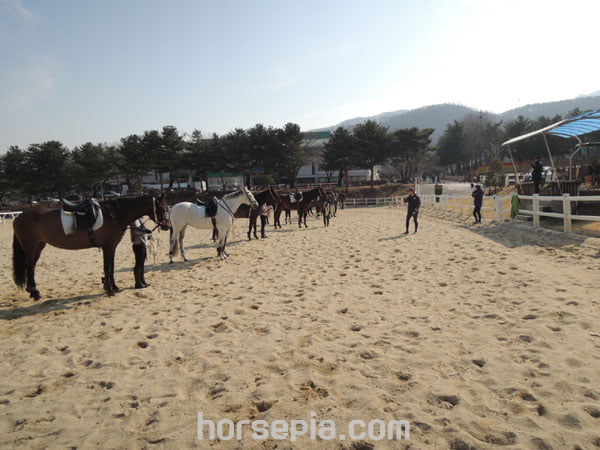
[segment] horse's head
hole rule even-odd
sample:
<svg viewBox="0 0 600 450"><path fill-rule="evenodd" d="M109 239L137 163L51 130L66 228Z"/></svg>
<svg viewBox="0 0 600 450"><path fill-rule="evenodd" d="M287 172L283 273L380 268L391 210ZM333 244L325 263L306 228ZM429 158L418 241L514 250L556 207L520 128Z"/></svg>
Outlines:
<svg viewBox="0 0 600 450"><path fill-rule="evenodd" d="M168 209L165 199L164 193L157 197L152 197L153 205L153 214L151 217L154 221L161 229L165 231L170 229L170 224L169 220Z"/></svg>
<svg viewBox="0 0 600 450"><path fill-rule="evenodd" d="M242 190L246 196L252 208L254 209L258 208L259 205L254 196L250 191L250 190L245 187L243 187Z"/></svg>

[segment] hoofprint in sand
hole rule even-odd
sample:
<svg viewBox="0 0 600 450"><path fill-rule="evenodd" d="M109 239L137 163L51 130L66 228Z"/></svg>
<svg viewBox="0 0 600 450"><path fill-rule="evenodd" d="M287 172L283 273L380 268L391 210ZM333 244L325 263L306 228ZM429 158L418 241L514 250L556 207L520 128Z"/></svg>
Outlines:
<svg viewBox="0 0 600 450"><path fill-rule="evenodd" d="M418 234L403 235L405 211L399 207L340 211L328 229L314 218L308 229L287 228L269 232L267 240L242 241L240 230L229 259L221 262L204 231L188 230L188 263L168 264L168 235L162 232L157 263L147 265L147 290L126 289L112 298L101 293L101 256L97 250L67 251L46 247L36 271L43 300L35 303L11 284L11 223L0 227L0 362L0 447L165 448L207 447L230 448L351 448L352 441L311 441L307 436L296 441L253 441L247 430L242 441L197 441L197 412L209 420L311 420L311 416L335 421L339 432L352 420L408 420L411 425L410 442L370 441L377 448L521 448L592 448L600 445L600 351L599 240L506 225L472 227L425 215ZM133 286L133 253L126 239L117 249L116 278L120 286Z"/></svg>

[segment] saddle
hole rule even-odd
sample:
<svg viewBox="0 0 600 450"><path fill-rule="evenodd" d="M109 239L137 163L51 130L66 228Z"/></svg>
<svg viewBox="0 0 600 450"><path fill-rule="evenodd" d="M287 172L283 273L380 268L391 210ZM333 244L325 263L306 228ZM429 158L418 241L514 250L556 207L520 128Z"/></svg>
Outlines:
<svg viewBox="0 0 600 450"><path fill-rule="evenodd" d="M196 203L200 206L204 207L205 209L205 217L211 217L211 218L216 216L218 207L218 201L217 197L213 197L207 201L202 201L198 199L196 199Z"/></svg>
<svg viewBox="0 0 600 450"><path fill-rule="evenodd" d="M290 202L293 203L300 202L303 200L303 196L302 192L298 192L296 193L292 193L288 196L290 196Z"/></svg>
<svg viewBox="0 0 600 450"><path fill-rule="evenodd" d="M78 204L70 202L67 200L63 200L63 206L62 210L68 215L71 215L75 217L75 226L77 230L86 230L93 227L97 220L100 213L100 204L94 199L87 199Z"/></svg>
<svg viewBox="0 0 600 450"><path fill-rule="evenodd" d="M63 206L61 210L61 221L65 235L72 234L79 231L87 231L90 235L90 239L95 246L93 232L102 227L103 223L103 217L101 208L98 202L94 199L87 199L78 205L63 199Z"/></svg>

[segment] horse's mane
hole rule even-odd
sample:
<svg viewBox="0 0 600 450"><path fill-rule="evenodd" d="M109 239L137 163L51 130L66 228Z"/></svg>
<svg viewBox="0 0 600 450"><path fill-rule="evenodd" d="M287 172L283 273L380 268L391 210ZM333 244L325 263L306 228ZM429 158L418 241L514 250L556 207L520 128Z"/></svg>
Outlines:
<svg viewBox="0 0 600 450"><path fill-rule="evenodd" d="M244 193L243 189L240 189L233 192L228 193L223 195L222 198L231 198L244 194Z"/></svg>

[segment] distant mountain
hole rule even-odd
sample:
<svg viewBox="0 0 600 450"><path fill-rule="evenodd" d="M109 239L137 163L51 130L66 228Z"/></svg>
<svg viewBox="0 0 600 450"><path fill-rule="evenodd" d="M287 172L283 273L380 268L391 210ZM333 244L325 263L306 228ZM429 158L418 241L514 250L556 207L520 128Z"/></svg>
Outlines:
<svg viewBox="0 0 600 450"><path fill-rule="evenodd" d="M583 94L577 97L577 98L584 97L589 97L600 96L600 90L593 92L589 94Z"/></svg>
<svg viewBox="0 0 600 450"><path fill-rule="evenodd" d="M466 115L480 111L466 106L454 104L440 104L427 106L412 110L402 110L384 113L368 117L360 117L347 120L336 125L312 131L334 130L339 127L350 128L367 120L373 120L393 131L397 129L414 127L421 128L435 128L431 141L436 142L449 124L462 120ZM500 114L489 113L498 120L506 122L514 119L521 115L530 119L536 119L541 116L552 117L558 115L565 116L571 111L577 108L583 111L600 109L600 91L586 96L578 97L574 99L528 105L510 110Z"/></svg>
<svg viewBox="0 0 600 450"><path fill-rule="evenodd" d="M592 96L578 97L574 99L543 103L532 104L510 110L498 115L499 119L505 121L509 121L514 119L520 115L530 119L535 119L541 116L545 116L551 118L557 115L565 116L571 111L578 108L583 112L589 110L593 110L600 109L600 90L597 96Z"/></svg>

